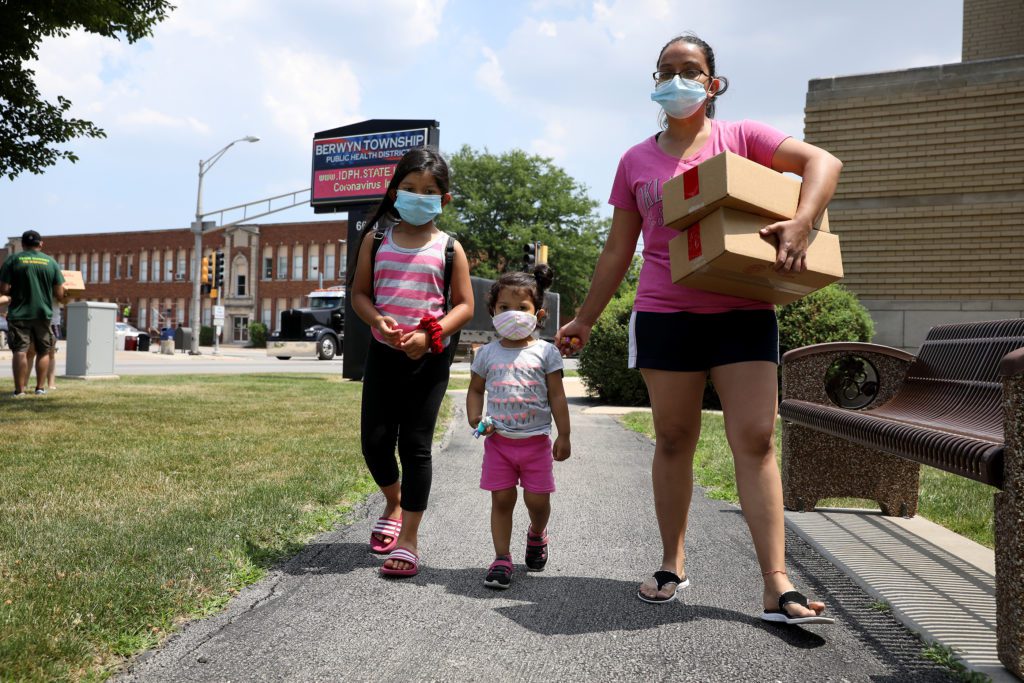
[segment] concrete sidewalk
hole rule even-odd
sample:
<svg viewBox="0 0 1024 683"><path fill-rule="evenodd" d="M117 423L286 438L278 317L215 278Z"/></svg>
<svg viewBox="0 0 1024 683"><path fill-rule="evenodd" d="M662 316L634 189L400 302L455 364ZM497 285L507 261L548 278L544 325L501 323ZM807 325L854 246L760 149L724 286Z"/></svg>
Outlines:
<svg viewBox="0 0 1024 683"><path fill-rule="evenodd" d="M995 564L994 551L919 516L912 518L884 517L878 511L859 509L821 509L811 513L786 512L786 526L848 576L869 595L889 607L896 618L925 641L951 648L967 669L987 676L997 683L1015 683L1020 680L999 663L996 647ZM595 405L582 409L585 414L619 415L649 409ZM566 378L567 393L581 399L587 397L581 385Z"/></svg>
<svg viewBox="0 0 1024 683"><path fill-rule="evenodd" d="M478 488L481 448L459 414L446 444L435 451L434 486L421 537L422 570L415 579L385 580L377 573L382 560L367 551L368 532L383 503L378 494L356 511L352 524L319 537L262 582L245 590L222 614L188 625L162 647L133 661L124 681L325 680L549 681L554 680L619 681L677 680L696 681L948 681L951 672L920 657L922 644L888 614L872 609L872 598L794 534L788 534L789 564L794 581L810 595L825 597L836 625L804 628L781 627L760 622L760 579L746 527L736 507L695 495L690 520L688 573L693 583L674 604L648 605L634 597L638 583L661 563L650 489L651 441L622 428L615 417L587 412L588 404L573 398L573 458L555 466L559 492L553 498L551 561L543 574L526 574L521 563L527 515L519 508L514 533L516 570L511 591L494 592L481 584L493 554L489 536L489 495Z"/></svg>

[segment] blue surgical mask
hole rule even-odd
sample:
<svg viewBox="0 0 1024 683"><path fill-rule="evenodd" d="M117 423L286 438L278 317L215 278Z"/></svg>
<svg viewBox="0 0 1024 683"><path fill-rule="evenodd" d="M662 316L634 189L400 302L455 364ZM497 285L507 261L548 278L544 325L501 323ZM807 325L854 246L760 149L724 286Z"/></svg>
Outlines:
<svg viewBox="0 0 1024 683"><path fill-rule="evenodd" d="M669 117L679 119L687 118L697 111L707 98L707 91L701 83L693 80L683 79L676 75L672 80L659 84L650 96L652 101L658 102Z"/></svg>
<svg viewBox="0 0 1024 683"><path fill-rule="evenodd" d="M428 223L441 213L442 209L441 202L441 195L423 195L398 189L395 203L395 207L403 221L414 226L420 226Z"/></svg>

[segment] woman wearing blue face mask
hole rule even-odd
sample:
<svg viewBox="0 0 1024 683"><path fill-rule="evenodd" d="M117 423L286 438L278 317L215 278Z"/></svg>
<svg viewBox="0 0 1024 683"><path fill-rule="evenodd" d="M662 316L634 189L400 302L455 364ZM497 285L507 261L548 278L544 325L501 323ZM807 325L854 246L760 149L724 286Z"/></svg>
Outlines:
<svg viewBox="0 0 1024 683"><path fill-rule="evenodd" d="M778 237L777 270L804 271L809 232L835 191L842 164L828 152L792 138L767 125L752 121L724 122L713 119L716 100L725 92L729 81L716 74L714 52L706 42L690 34L671 39L658 55L651 98L663 108L662 130L625 152L620 162L609 201L614 207L612 226L586 298L575 319L560 329L556 339L564 347L571 341L585 345L591 329L628 269L640 234L644 237L643 264L630 326L630 366L640 369L651 399L656 440L652 477L656 512L663 548L662 565L638 588L638 598L651 603L667 602L690 583L685 571L684 539L692 490L692 463L701 424L701 404L706 378L709 374L722 401L727 438L734 457L738 491L763 578L763 620L787 623L831 623L820 615L826 606L798 594L786 574L781 480L774 456L773 435L777 405L778 329L773 307L768 303L701 291L672 283L668 241L680 233L664 226L662 211L662 183L726 150L782 172L792 172L804 178L796 217L767 226L761 233Z"/></svg>
<svg viewBox="0 0 1024 683"><path fill-rule="evenodd" d="M361 242L350 290L354 312L371 327L372 337L364 370L361 415L361 442L365 462L387 501L370 537L370 551L388 554L380 573L399 578L415 575L419 570L418 531L431 486L431 447L437 415L448 384L451 353L450 337L472 318L473 302L468 261L460 243L436 228L433 221L450 199L448 165L438 153L420 148L406 153L396 167L384 198L369 222ZM401 480L395 456L396 445L401 466ZM446 285L450 285L450 296L446 302ZM451 281L446 281L446 265Z"/></svg>

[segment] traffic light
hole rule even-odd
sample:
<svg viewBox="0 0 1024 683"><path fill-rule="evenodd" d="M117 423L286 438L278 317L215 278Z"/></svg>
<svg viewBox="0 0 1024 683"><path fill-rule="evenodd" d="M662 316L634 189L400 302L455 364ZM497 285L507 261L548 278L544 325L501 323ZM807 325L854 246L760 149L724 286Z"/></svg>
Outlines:
<svg viewBox="0 0 1024 683"><path fill-rule="evenodd" d="M541 243L538 243L539 248L537 256L537 263L542 264L548 264L548 246Z"/></svg>
<svg viewBox="0 0 1024 683"><path fill-rule="evenodd" d="M523 270L527 272L531 271L537 262L537 244L534 242L529 242L523 245Z"/></svg>
<svg viewBox="0 0 1024 683"><path fill-rule="evenodd" d="M215 271L213 284L218 289L222 288L224 283L224 256L223 252L217 251L215 258Z"/></svg>
<svg viewBox="0 0 1024 683"><path fill-rule="evenodd" d="M203 256L201 260L200 281L203 285L209 285L211 282L211 270L210 257Z"/></svg>

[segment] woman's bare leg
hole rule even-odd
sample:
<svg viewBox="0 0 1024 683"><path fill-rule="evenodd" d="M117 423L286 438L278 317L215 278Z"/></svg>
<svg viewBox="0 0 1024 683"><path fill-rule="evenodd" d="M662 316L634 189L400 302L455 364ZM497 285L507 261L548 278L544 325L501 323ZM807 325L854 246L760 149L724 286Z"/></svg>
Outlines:
<svg viewBox="0 0 1024 683"><path fill-rule="evenodd" d="M706 377L705 372L677 372L647 369L641 369L651 400L656 442L652 471L652 480L656 515L663 546L662 569L684 577L685 554L684 541L693 486L692 463L700 429L702 400ZM653 578L642 583L640 590L645 596L652 598L669 598L676 587L659 592Z"/></svg>
<svg viewBox="0 0 1024 683"><path fill-rule="evenodd" d="M727 440L733 452L738 493L745 519L751 534L764 582L763 604L766 609L777 609L779 595L794 588L785 573L785 533L781 478L775 457L774 430L777 411L777 365L766 361L751 361L720 366L711 369L711 377L722 403ZM811 616L825 608L823 604L812 602L814 611L792 603L786 607L794 616Z"/></svg>

